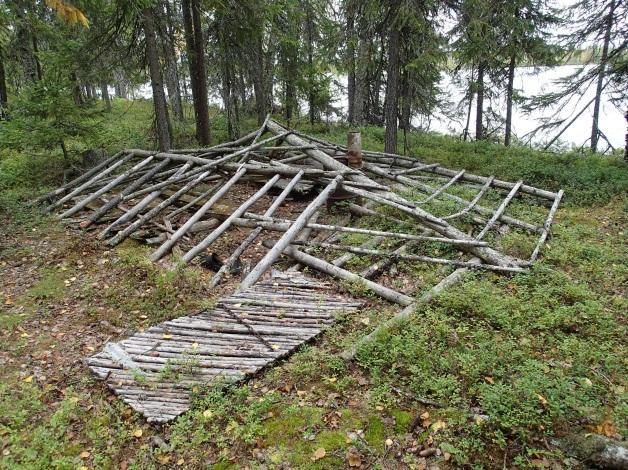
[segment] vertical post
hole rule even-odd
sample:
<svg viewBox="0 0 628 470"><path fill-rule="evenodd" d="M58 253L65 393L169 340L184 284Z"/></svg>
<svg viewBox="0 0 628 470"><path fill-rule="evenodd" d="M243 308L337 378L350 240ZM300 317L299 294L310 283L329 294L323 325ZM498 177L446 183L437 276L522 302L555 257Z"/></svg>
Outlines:
<svg viewBox="0 0 628 470"><path fill-rule="evenodd" d="M348 166L352 168L362 168L363 161L362 157L362 153L361 134L359 131L352 131L347 133L347 146Z"/></svg>

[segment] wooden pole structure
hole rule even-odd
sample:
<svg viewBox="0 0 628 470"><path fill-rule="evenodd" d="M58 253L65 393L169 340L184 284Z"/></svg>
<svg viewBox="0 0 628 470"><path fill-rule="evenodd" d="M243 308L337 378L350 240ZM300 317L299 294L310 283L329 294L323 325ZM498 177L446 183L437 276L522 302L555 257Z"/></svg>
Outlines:
<svg viewBox="0 0 628 470"><path fill-rule="evenodd" d="M82 226L83 228L87 228L93 223L97 222L103 215L120 203L125 201L125 197L139 188L145 183L156 175L158 172L169 164L170 160L162 160L146 173L139 178L135 180L120 193L115 196L93 213Z"/></svg>
<svg viewBox="0 0 628 470"><path fill-rule="evenodd" d="M112 172L135 155L132 153L128 153L110 166L107 167L102 171L91 178L86 182L82 184L60 199L49 206L48 210L51 212L58 207L62 205L67 201L80 194L86 189L95 183L100 179Z"/></svg>
<svg viewBox="0 0 628 470"><path fill-rule="evenodd" d="M260 227L256 227L234 251L212 279L210 283L211 288L215 287L220 281L226 272L232 268L236 261L244 252L257 238L264 229ZM303 176L303 171L299 171L292 179L267 210L264 214L265 217L270 217L281 205L293 189Z"/></svg>
<svg viewBox="0 0 628 470"><path fill-rule="evenodd" d="M551 226L559 205L562 198L564 194L564 190L560 190L557 195L545 221L542 234L539 238L531 256L527 263L528 264L532 264L537 258L539 254L541 249L545 242L550 232Z"/></svg>
<svg viewBox="0 0 628 470"><path fill-rule="evenodd" d="M117 245L145 223L154 217L177 200L182 195L186 193L195 186L199 184L205 178L211 173L208 171L202 173L195 179L191 181L168 198L156 206L125 229L121 231L115 236L107 242L111 246Z"/></svg>
<svg viewBox="0 0 628 470"><path fill-rule="evenodd" d="M358 275L313 256L305 253L297 249L293 246L288 246L282 251L286 254L290 256L300 263L309 266L322 272L347 281L360 283L375 293L388 300L405 306L409 305L413 302L413 298L361 277Z"/></svg>
<svg viewBox="0 0 628 470"><path fill-rule="evenodd" d="M58 216L61 219L69 217L85 207L91 202L107 192L127 179L136 172L148 164L153 160L154 156L150 156L135 165L130 169L117 176L117 177L97 191L84 198L72 207Z"/></svg>
<svg viewBox="0 0 628 470"><path fill-rule="evenodd" d="M243 290L253 285L264 273L279 257L283 251L304 227L312 216L327 200L330 194L335 191L338 185L342 180L342 176L337 176L306 208L297 218L290 228L280 239L277 243L253 269L243 281L239 290Z"/></svg>
<svg viewBox="0 0 628 470"><path fill-rule="evenodd" d="M119 218L113 222L103 230L99 234L97 238L101 240L105 238L114 228L130 220L138 214L163 192L160 188L153 191L145 197L137 204L135 205ZM169 178L166 182L174 180L187 171L191 167L192 163L187 163L180 168L176 173Z"/></svg>
<svg viewBox="0 0 628 470"><path fill-rule="evenodd" d="M183 256L182 261L185 264L189 263L190 261L208 247L230 227L235 219L240 217L245 211L267 193L280 177L279 175L276 175L271 179L243 204L236 209L224 222L212 232L202 241L190 250Z"/></svg>
<svg viewBox="0 0 628 470"><path fill-rule="evenodd" d="M480 233L475 237L477 240L481 240L495 224L500 218L503 214L506 208L517 192L522 184L521 179L511 190L507 197L504 199L491 218L487 223Z"/></svg>
<svg viewBox="0 0 628 470"><path fill-rule="evenodd" d="M186 234L193 225L200 220L207 211L226 194L233 185L246 173L246 169L241 169L230 179L207 201L197 210L195 214L188 219L185 224L181 226L178 230L151 255L150 259L155 262L157 261L172 249L172 248L182 236Z"/></svg>
<svg viewBox="0 0 628 470"><path fill-rule="evenodd" d="M114 161L127 153L124 151L120 151L86 172L55 190L39 197L31 203L36 204L58 196L64 193L69 189L87 180L104 168L109 166Z"/></svg>

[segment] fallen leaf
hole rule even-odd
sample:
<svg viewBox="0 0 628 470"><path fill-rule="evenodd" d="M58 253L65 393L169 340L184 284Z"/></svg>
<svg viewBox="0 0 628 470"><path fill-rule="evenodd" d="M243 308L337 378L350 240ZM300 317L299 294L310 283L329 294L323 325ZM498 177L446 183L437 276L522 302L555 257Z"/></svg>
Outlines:
<svg viewBox="0 0 628 470"><path fill-rule="evenodd" d="M337 378L335 377L332 377L328 378L328 381L331 383L335 383L337 380Z"/></svg>
<svg viewBox="0 0 628 470"><path fill-rule="evenodd" d="M489 376L485 376L484 378L486 382L488 382L490 384L494 384L494 380L493 378Z"/></svg>
<svg viewBox="0 0 628 470"><path fill-rule="evenodd" d="M537 394L537 396L539 400L543 406L547 406L548 404L548 402L545 397L539 394Z"/></svg>
<svg viewBox="0 0 628 470"><path fill-rule="evenodd" d="M172 335L170 334L163 334L162 338L165 339L172 339Z"/></svg>
<svg viewBox="0 0 628 470"><path fill-rule="evenodd" d="M206 418L210 418L213 414L214 413L210 410L208 409L203 412L203 416Z"/></svg>
<svg viewBox="0 0 628 470"><path fill-rule="evenodd" d="M597 433L608 437L612 437L618 434L618 431L616 427L610 420L606 419L601 423L595 426L593 430Z"/></svg>
<svg viewBox="0 0 628 470"><path fill-rule="evenodd" d="M385 445L387 447L391 447L393 444L393 440L389 438L387 440L386 438Z"/></svg>
<svg viewBox="0 0 628 470"><path fill-rule="evenodd" d="M29 376L23 379L23 381L27 383L31 383L33 379L33 375Z"/></svg>
<svg viewBox="0 0 628 470"><path fill-rule="evenodd" d="M360 323L364 324L365 325L369 325L370 323L370 319L367 317L363 317L365 318L360 319Z"/></svg>
<svg viewBox="0 0 628 470"><path fill-rule="evenodd" d="M594 386L593 385L592 381L588 378L584 378L584 380L583 381L586 386L590 387Z"/></svg>
<svg viewBox="0 0 628 470"><path fill-rule="evenodd" d="M429 419L430 415L429 412L425 411L427 412L424 412L424 413L420 415L420 418L424 420Z"/></svg>
<svg viewBox="0 0 628 470"><path fill-rule="evenodd" d="M182 458L181 458L179 459L178 459L176 463L178 467L179 466L182 466L185 462L186 461Z"/></svg>
<svg viewBox="0 0 628 470"><path fill-rule="evenodd" d="M90 453L89 451L84 451L80 453L80 457L84 459L85 459L89 458L91 454Z"/></svg>
<svg viewBox="0 0 628 470"><path fill-rule="evenodd" d="M133 436L137 438L138 438L142 437L143 433L142 429L137 428L133 433Z"/></svg>
<svg viewBox="0 0 628 470"><path fill-rule="evenodd" d="M171 458L170 455L164 454L157 456L157 460L163 465L164 465L168 464Z"/></svg>
<svg viewBox="0 0 628 470"><path fill-rule="evenodd" d="M192 345L193 350L194 349L197 349L199 345L198 343L194 342Z"/></svg>
<svg viewBox="0 0 628 470"><path fill-rule="evenodd" d="M348 453L347 451L346 458L348 463L350 467L359 467L363 464L362 463L360 455L354 452L349 451Z"/></svg>
<svg viewBox="0 0 628 470"><path fill-rule="evenodd" d="M380 405L376 405L375 408L378 411L383 411L384 409L384 407Z"/></svg>
<svg viewBox="0 0 628 470"><path fill-rule="evenodd" d="M297 395L300 397L305 396L307 392L303 390L297 390Z"/></svg>
<svg viewBox="0 0 628 470"><path fill-rule="evenodd" d="M326 452L325 448L321 447L317 449L316 449L311 459L313 461L317 461L325 457L326 456Z"/></svg>
<svg viewBox="0 0 628 470"><path fill-rule="evenodd" d="M437 432L442 429L446 428L446 423L440 419L432 424L431 428L433 432Z"/></svg>

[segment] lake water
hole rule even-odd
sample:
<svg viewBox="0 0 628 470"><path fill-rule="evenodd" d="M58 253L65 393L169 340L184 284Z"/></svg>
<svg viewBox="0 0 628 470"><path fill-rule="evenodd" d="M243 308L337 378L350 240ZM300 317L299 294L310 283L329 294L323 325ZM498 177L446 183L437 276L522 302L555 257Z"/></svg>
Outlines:
<svg viewBox="0 0 628 470"><path fill-rule="evenodd" d="M555 119L564 119L568 122L594 95L596 86L592 85L581 97L576 97L563 105L528 115L516 107L513 111L513 134L520 139L539 126L542 118L551 116ZM516 70L515 87L522 95L527 97L551 91L557 88L555 80L573 73L579 66L562 66L538 71L531 67L521 67ZM622 112L609 102L608 97L604 97L601 107L599 125L601 130L615 148L623 148L624 144L627 124ZM415 125L446 134L461 135L464 128L467 114L466 107L463 106L459 112L448 116L438 113L430 119L429 123L415 121ZM590 138L593 107L592 104L562 135L559 142L568 146L582 146ZM458 86L453 86L450 75L444 74L440 88L447 93L452 103L458 103L463 95ZM555 136L562 127L544 133L540 133L532 138L532 143L543 143ZM150 84L146 84L135 90L135 97L151 98ZM345 114L347 110L347 98L345 94L337 93L334 105L340 107ZM491 103L493 109L498 110L500 115L505 116L504 97ZM218 93L212 93L210 101L218 106L222 105ZM598 148L602 152L608 147L605 141L600 140ZM475 111L472 107L470 131L473 132ZM337 77L339 82L346 86L346 77ZM308 111L304 103L302 113ZM280 96L280 89L275 92ZM524 141L528 142L528 136Z"/></svg>
<svg viewBox="0 0 628 470"><path fill-rule="evenodd" d="M563 105L528 114L515 107L513 111L513 134L521 139L540 125L542 117L551 117L555 119L566 119L565 123L570 121L595 95L595 83L580 97L575 97ZM531 67L521 67L517 69L515 79L515 88L524 96L528 97L557 90L555 80L570 75L581 66L562 66L538 71ZM627 124L622 112L604 96L601 104L599 124L600 129L615 148L623 148L624 144ZM560 142L570 145L580 146L590 139L593 109L592 103L560 137ZM444 133L462 134L466 119L466 109L459 118L455 120L439 115L431 120L430 129ZM452 83L451 77L445 76L441 84L443 89L448 91L451 100L457 103L463 96ZM532 138L532 142L546 142L555 136L563 126L538 134ZM501 98L492 104L496 110L501 110L500 115L505 116L505 99ZM609 146L601 138L597 147L601 152ZM474 130L475 107L472 108L470 131ZM530 137L524 137L526 142Z"/></svg>

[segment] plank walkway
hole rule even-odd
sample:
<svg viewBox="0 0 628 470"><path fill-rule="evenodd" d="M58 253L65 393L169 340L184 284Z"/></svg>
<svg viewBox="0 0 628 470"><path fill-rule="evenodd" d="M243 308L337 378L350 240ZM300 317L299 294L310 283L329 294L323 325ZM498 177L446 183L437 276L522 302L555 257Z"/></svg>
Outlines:
<svg viewBox="0 0 628 470"><path fill-rule="evenodd" d="M214 309L164 322L117 343L108 343L102 351L88 358L85 362L97 376L105 381L110 389L134 409L144 415L149 422L164 423L190 409L192 389L217 379L235 381L244 379L292 352L299 346L319 334L323 328L333 323L338 313L355 311L360 304L335 293L333 285L309 278L298 272L274 272L269 280L259 282L247 289L218 301Z"/></svg>

